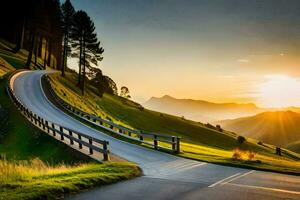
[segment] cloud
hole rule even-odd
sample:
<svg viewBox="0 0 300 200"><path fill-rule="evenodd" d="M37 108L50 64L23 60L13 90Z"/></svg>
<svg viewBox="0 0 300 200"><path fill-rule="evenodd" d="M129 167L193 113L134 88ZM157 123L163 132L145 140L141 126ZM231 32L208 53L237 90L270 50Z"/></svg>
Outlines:
<svg viewBox="0 0 300 200"><path fill-rule="evenodd" d="M239 59L235 61L238 61L236 62L245 63L249 63L251 61L247 59Z"/></svg>

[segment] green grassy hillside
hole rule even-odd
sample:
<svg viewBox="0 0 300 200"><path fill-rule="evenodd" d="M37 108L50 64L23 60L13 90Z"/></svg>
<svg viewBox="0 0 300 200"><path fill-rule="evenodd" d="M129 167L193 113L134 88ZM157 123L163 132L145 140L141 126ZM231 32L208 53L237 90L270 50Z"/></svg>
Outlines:
<svg viewBox="0 0 300 200"><path fill-rule="evenodd" d="M8 42L0 38L0 57L12 66L17 69L21 69L24 68L27 58L28 53L26 50L22 49L17 53L14 53L13 50L15 45ZM38 56L37 60L37 64L41 66L43 66L43 61ZM30 67L31 69L35 69L36 67L32 64Z"/></svg>
<svg viewBox="0 0 300 200"><path fill-rule="evenodd" d="M288 145L287 144L287 149L288 149L295 152L300 154L300 139L299 141L291 143Z"/></svg>
<svg viewBox="0 0 300 200"><path fill-rule="evenodd" d="M57 94L66 101L75 106L87 112L103 117L112 119L116 123L139 129L146 131L172 135L177 135L182 137L182 144L181 146L182 152L180 156L217 163L250 167L287 172L299 172L300 166L300 162L295 162L300 158L296 153L290 152L281 157L274 154L276 148L271 145L259 145L257 140L248 139L242 144L237 141L237 135L233 133L225 131L218 131L215 127L210 127L201 123L192 121L142 108L139 104L119 97L106 94L101 98L96 95L96 89L87 85L86 95L82 97L79 90L76 86L76 73L68 73L65 79L58 74L51 74L51 83ZM232 159L233 150L237 148L247 151L252 151L256 152L256 162L251 162L237 161Z"/></svg>
<svg viewBox="0 0 300 200"><path fill-rule="evenodd" d="M300 114L295 112L289 111L277 111L275 112L265 112L254 116L235 119L233 120L227 120L219 122L223 127L229 130L241 133L245 136L253 138L261 141L279 146L284 147L292 142L300 140L300 136L299 132L300 128Z"/></svg>

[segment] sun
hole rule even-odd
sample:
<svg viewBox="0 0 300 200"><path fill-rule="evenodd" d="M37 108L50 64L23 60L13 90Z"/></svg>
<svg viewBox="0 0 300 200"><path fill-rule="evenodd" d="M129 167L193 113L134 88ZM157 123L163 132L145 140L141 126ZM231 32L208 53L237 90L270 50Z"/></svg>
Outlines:
<svg viewBox="0 0 300 200"><path fill-rule="evenodd" d="M260 104L265 107L272 107L279 108L291 106L299 106L300 104L300 82L298 79L284 75L268 75L265 77L266 81L259 86L258 94L259 98L259 104Z"/></svg>

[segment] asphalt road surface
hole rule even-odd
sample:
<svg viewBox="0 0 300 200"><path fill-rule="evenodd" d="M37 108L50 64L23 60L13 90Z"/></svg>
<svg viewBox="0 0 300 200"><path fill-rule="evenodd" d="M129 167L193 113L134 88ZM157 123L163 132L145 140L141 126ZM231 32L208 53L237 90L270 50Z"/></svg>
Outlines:
<svg viewBox="0 0 300 200"><path fill-rule="evenodd" d="M226 199L230 200L239 199L247 199L251 200L262 199L300 199L300 177L260 171L229 167L195 161L178 157L142 147L116 139L83 124L69 116L49 102L45 96L41 87L41 76L48 71L33 71L22 73L17 76L14 82L13 88L16 95L22 102L35 113L48 120L100 139L109 141L110 145L110 151L114 154L138 164L144 172L144 176L135 179L97 188L70 197L67 199L99 199L103 200L110 199L114 200L125 199L131 200L150 199L205 199L209 200L218 199Z"/></svg>

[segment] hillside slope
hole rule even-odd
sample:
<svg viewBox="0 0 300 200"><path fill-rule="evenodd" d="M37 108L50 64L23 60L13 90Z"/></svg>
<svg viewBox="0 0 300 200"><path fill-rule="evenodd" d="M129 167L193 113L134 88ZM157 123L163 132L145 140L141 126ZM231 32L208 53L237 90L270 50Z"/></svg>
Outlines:
<svg viewBox="0 0 300 200"><path fill-rule="evenodd" d="M166 95L160 98L153 97L143 104L146 107L150 109L159 111L178 116L184 116L189 119L196 120L194 121L212 122L225 119L229 119L252 115L256 114L262 111L262 109L253 104L248 104L226 103L214 103L206 101L201 100L183 99L177 99L170 96Z"/></svg>
<svg viewBox="0 0 300 200"><path fill-rule="evenodd" d="M299 141L291 143L288 145L287 144L287 149L288 149L295 152L300 154L300 139Z"/></svg>
<svg viewBox="0 0 300 200"><path fill-rule="evenodd" d="M236 136L230 133L217 131L216 129L209 128L203 124L189 120L174 116L142 108L140 105L132 101L114 95L104 94L102 98L95 95L92 88L87 89L86 92L85 97L80 96L80 92L75 85L77 80L75 74L68 73L66 78L61 77L59 74L51 74L50 76L52 80L52 85L60 97L73 105L78 107L83 110L103 117L112 119L116 123L149 132L153 132L172 135L177 135L182 137L184 141L207 146L230 150L236 147Z"/></svg>
<svg viewBox="0 0 300 200"><path fill-rule="evenodd" d="M80 95L80 90L76 87L77 74L68 72L64 78L57 73L49 75L51 78L51 84L56 93L63 99L70 104L79 108L84 111L101 116L114 122L123 125L149 132L172 135L177 135L182 137L180 156L193 159L222 164L239 166L293 173L299 171L300 167L300 162L296 162L300 158L298 154L285 150L283 156L277 156L275 153L275 146L264 144L258 144L258 141L248 138L242 143L238 142L238 135L227 131L218 129L213 126L158 112L146 109L134 102L114 95L104 94L102 98L96 95L97 89L87 85L84 97ZM232 159L233 151L238 148L246 152L250 151L255 152L255 157L256 161L239 161Z"/></svg>
<svg viewBox="0 0 300 200"><path fill-rule="evenodd" d="M242 118L231 120L226 120L218 122L224 128L232 131L237 132L245 136L253 138L261 141L279 146L285 146L292 142L300 140L300 114L295 112L289 111L279 111L275 112L265 112L254 116Z"/></svg>

